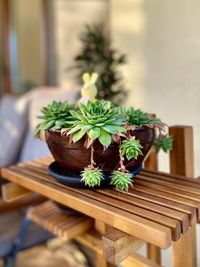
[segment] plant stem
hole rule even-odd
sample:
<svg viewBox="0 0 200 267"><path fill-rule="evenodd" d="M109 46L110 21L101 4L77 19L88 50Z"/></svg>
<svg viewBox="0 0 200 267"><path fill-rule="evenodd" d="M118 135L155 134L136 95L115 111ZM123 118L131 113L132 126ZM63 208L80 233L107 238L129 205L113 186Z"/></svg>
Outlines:
<svg viewBox="0 0 200 267"><path fill-rule="evenodd" d="M92 143L91 147L91 151L90 162L90 166L93 170L94 169L96 164L94 160L94 148Z"/></svg>
<svg viewBox="0 0 200 267"><path fill-rule="evenodd" d="M124 163L124 158L120 153L120 160L119 164L120 162L120 166L119 170L123 172L127 171L126 170Z"/></svg>

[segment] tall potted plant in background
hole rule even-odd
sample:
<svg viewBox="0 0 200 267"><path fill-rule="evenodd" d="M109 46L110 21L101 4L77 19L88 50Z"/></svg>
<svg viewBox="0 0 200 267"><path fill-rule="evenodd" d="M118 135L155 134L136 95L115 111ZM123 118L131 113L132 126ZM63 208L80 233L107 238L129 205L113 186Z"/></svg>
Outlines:
<svg viewBox="0 0 200 267"><path fill-rule="evenodd" d="M110 41L104 30L104 24L95 24L93 25L86 25L84 30L80 35L81 48L74 60L75 64L71 67L77 71L77 79L80 84L82 83L82 75L86 72L90 73L97 72L99 76L97 83L98 91L97 95L97 99L102 99L111 101L116 104L121 104L125 99L127 95L127 91L124 86L123 82L123 78L119 68L122 65L126 62L126 58L124 54L121 53L117 50L111 47Z"/></svg>

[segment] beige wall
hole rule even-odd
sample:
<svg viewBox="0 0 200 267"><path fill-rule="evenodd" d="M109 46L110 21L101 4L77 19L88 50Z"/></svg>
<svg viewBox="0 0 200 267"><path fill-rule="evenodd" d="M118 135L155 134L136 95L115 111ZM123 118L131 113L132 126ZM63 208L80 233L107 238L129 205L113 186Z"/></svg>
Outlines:
<svg viewBox="0 0 200 267"><path fill-rule="evenodd" d="M131 89L129 98L127 104L142 108L149 112L155 113L170 125L177 124L194 125L195 149L195 157L196 175L200 175L200 104L200 4L200 0L169 0L165 1L155 0L112 0L112 14L111 18L113 38L114 45L124 51L128 56L128 65L124 67L123 71L127 82L127 86ZM166 170L166 156L161 156L161 168Z"/></svg>
<svg viewBox="0 0 200 267"><path fill-rule="evenodd" d="M78 0L74 1L70 0L48 0L47 4L49 15L49 39L48 41L53 43L47 44L50 48L49 56L51 63L49 77L52 82L64 86L72 81L72 72L68 73L67 68L73 64L73 59L80 47L80 43L78 37L81 31L86 23L104 22L107 23L109 16L109 0ZM45 82L45 51L44 38L45 38L43 25L42 0L10 0L10 4L11 18L13 31L16 35L16 44L17 58L13 57L16 53L11 54L12 62L13 79L15 82L15 92L22 92L25 83L29 83L33 85L43 85Z"/></svg>
<svg viewBox="0 0 200 267"><path fill-rule="evenodd" d="M19 73L19 77L21 84L28 82L33 84L40 85L44 83L44 74L43 55L44 57L43 49L42 26L42 17L41 0L28 1L26 0L11 0L12 22L17 38Z"/></svg>
<svg viewBox="0 0 200 267"><path fill-rule="evenodd" d="M81 43L78 38L85 25L88 24L103 22L107 24L109 23L109 0L78 0L74 1L70 0L54 0L52 3L53 14L54 28L53 26L54 32L53 31L55 46L55 54L57 66L57 81L59 85L64 86L69 83L73 81L74 72L68 71L68 68L74 65L74 58L77 54L80 48Z"/></svg>

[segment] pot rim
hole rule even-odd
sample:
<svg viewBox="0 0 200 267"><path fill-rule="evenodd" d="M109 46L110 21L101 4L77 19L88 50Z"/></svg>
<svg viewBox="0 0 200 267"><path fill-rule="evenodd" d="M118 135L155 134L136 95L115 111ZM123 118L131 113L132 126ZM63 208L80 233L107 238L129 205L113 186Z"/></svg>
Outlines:
<svg viewBox="0 0 200 267"><path fill-rule="evenodd" d="M134 131L144 129L150 129L154 130L154 127L151 127L147 125L142 125L144 126L134 126L137 127L133 130L130 131ZM58 130L54 129L47 129L43 131L55 132L59 132L57 133L61 132L62 129Z"/></svg>
<svg viewBox="0 0 200 267"><path fill-rule="evenodd" d="M81 144L82 142L82 148L83 150L86 149L90 150L91 148L91 146L88 148L84 146L85 140L85 134L79 141L75 142L72 141L69 145L68 149L80 149ZM103 145L100 143L98 139L96 139L93 144L95 149L95 150L99 150L106 149L104 150L111 149L115 149L117 145L118 146L120 145L112 140L112 143L105 149ZM155 129L147 126L141 126L143 127L138 127L135 129L131 131L134 132L138 131L137 132L141 130L143 131L147 130L151 131L149 130L155 131L153 130ZM62 137L60 133L61 133L61 130L57 130L49 129L44 131L47 133L52 134L58 134L58 138L60 138ZM140 142L144 144L151 143L153 142L149 140L148 140L143 140ZM48 139L45 133L45 138L47 143L48 142L47 139ZM70 136L66 136L66 141L69 137ZM154 136L153 141L155 138L155 132L154 132ZM121 137L122 140L125 140L125 138ZM140 138L135 138L138 140L140 140ZM133 134L134 137L137 134Z"/></svg>

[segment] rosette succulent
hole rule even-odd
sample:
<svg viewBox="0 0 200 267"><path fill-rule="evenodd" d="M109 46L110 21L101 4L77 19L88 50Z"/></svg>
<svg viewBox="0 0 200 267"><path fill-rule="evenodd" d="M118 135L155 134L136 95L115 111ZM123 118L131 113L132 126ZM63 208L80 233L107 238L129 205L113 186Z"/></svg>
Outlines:
<svg viewBox="0 0 200 267"><path fill-rule="evenodd" d="M120 113L118 108L112 106L111 102L100 100L102 101L90 102L85 103L87 104L79 103L79 111L71 111L71 115L77 120L70 122L72 124L69 131L67 135L73 134L73 141L76 142L82 138L86 133L92 141L98 139L101 144L105 147L107 147L111 144L112 140L112 135L113 135L119 132L125 134L126 130L124 126L125 124L125 117Z"/></svg>
<svg viewBox="0 0 200 267"><path fill-rule="evenodd" d="M81 176L82 177L81 181L85 183L85 185L91 187L100 186L101 181L104 179L103 176L103 175L102 171L96 168L91 168L87 167L83 170L85 171L82 171Z"/></svg>
<svg viewBox="0 0 200 267"><path fill-rule="evenodd" d="M142 149L142 147L139 141L139 140L132 139L130 140L124 140L120 146L120 154L123 156L127 156L125 157L129 160L134 159L138 159L136 158L140 155L142 155L141 147Z"/></svg>
<svg viewBox="0 0 200 267"><path fill-rule="evenodd" d="M167 152L172 149L173 138L170 136L163 136L161 135L155 142L156 148L158 153L160 150L164 150L162 151Z"/></svg>
<svg viewBox="0 0 200 267"><path fill-rule="evenodd" d="M66 123L66 121L70 121L72 118L72 116L70 112L71 111L75 109L75 105L71 105L66 102L59 102L53 101L51 105L50 103L47 107L43 107L41 111L42 115L42 116L38 117L43 120L42 121L37 127L36 132L37 135L40 131L51 129L58 130L68 127L68 123Z"/></svg>
<svg viewBox="0 0 200 267"><path fill-rule="evenodd" d="M131 124L137 126L141 126L153 124L155 125L156 124L158 125L163 124L159 119L151 117L148 113L144 112L143 111L139 109L130 108L125 111L127 121Z"/></svg>
<svg viewBox="0 0 200 267"><path fill-rule="evenodd" d="M127 191L130 185L132 185L132 174L128 172L124 172L117 170L118 171L114 171L111 177L112 178L111 182L111 185L114 185L116 189L125 190Z"/></svg>

